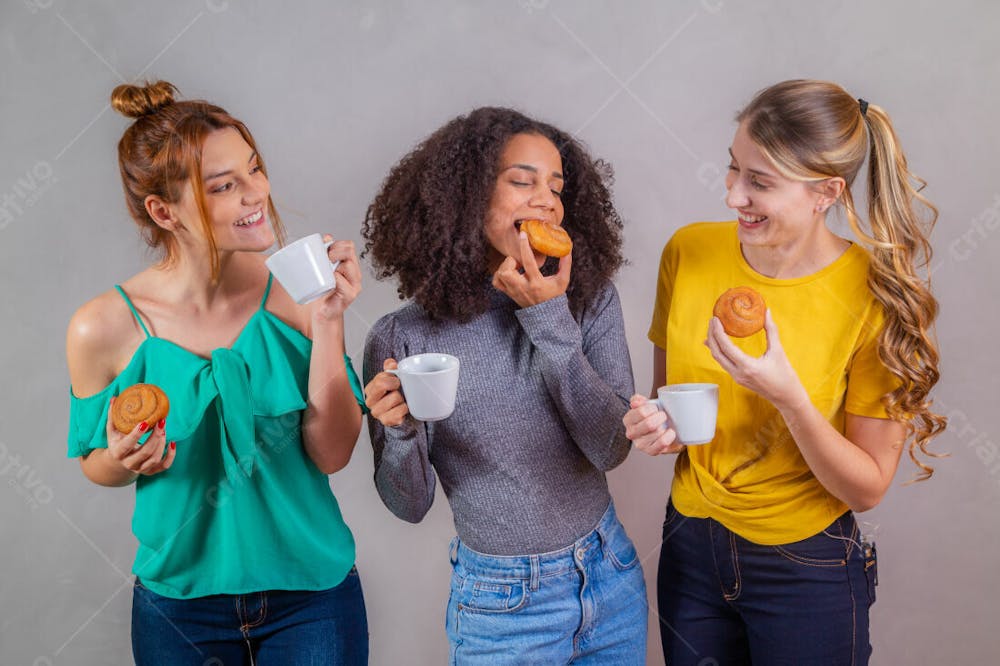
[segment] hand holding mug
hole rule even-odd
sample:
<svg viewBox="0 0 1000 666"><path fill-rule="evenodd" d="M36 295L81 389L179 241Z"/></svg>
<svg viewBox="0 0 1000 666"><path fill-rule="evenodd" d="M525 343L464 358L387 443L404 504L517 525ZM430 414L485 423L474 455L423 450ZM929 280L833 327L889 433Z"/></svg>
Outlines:
<svg viewBox="0 0 1000 666"><path fill-rule="evenodd" d="M459 360L455 356L441 353L423 353L410 356L397 363L393 358L383 362L384 371L375 376L365 389L366 403L374 417L387 426L400 425L407 413L417 420L431 422L446 419L454 411L459 373Z"/></svg>
<svg viewBox="0 0 1000 666"><path fill-rule="evenodd" d="M630 399L630 409L623 418L627 438L632 441L636 448L651 456L674 453L679 453L685 446L676 441L676 432L671 428L667 427L667 415L645 396L637 394Z"/></svg>
<svg viewBox="0 0 1000 666"><path fill-rule="evenodd" d="M362 276L353 241L345 240L334 241L330 235L324 235L323 241L327 251L327 256L333 268L334 288L312 303L312 317L329 320L341 317L361 291Z"/></svg>
<svg viewBox="0 0 1000 666"><path fill-rule="evenodd" d="M395 427L401 425L409 411L408 407L401 391L401 383L398 377L388 371L396 369L398 364L395 359L390 358L383 361L383 371L374 376L364 389L365 403L371 414L375 418L387 427Z"/></svg>

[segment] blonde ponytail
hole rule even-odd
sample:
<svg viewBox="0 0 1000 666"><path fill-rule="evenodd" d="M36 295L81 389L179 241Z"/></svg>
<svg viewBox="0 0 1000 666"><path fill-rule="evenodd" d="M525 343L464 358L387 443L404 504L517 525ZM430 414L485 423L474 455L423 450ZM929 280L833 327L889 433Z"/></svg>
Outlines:
<svg viewBox="0 0 1000 666"><path fill-rule="evenodd" d="M933 253L927 238L937 219L938 211L920 192L926 184L911 173L888 115L878 106L868 105L866 116L870 139L868 178L868 215L870 232L864 232L849 194L844 198L849 221L857 236L867 245L871 255L868 284L873 294L883 305L887 321L880 337L880 359L901 381L901 386L885 397L886 408L892 418L907 424L908 455L921 470L918 480L929 478L934 469L917 458L916 449L927 456L939 457L927 448L932 438L942 432L946 426L946 418L931 411L930 391L939 379L937 343L931 332L938 310L938 305L930 290L929 278L920 277L916 267L929 265ZM914 204L919 204L927 214L922 219Z"/></svg>

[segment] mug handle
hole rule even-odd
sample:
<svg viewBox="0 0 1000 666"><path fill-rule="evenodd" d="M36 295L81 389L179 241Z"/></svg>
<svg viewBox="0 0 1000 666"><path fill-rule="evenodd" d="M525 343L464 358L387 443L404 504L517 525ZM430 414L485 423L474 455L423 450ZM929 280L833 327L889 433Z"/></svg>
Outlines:
<svg viewBox="0 0 1000 666"><path fill-rule="evenodd" d="M667 416L667 421L664 425L664 429L668 429L672 427L672 418L669 413L662 401L658 398L654 398L649 400L648 402L655 405L660 411L664 412Z"/></svg>
<svg viewBox="0 0 1000 666"><path fill-rule="evenodd" d="M331 261L331 271L335 271L341 262L338 260L336 261ZM328 242L324 242L324 249L328 250L331 245L336 242L334 239Z"/></svg>

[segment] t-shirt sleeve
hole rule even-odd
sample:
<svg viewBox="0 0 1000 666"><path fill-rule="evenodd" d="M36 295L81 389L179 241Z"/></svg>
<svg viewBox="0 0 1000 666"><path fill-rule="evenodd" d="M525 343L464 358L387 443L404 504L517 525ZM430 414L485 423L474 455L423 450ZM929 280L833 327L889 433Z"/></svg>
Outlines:
<svg viewBox="0 0 1000 666"><path fill-rule="evenodd" d="M667 349L667 324L672 297L673 287L677 269L677 242L675 236L667 243L662 252L659 267L654 307L648 337L654 344L662 349Z"/></svg>
<svg viewBox="0 0 1000 666"><path fill-rule="evenodd" d="M877 302L871 309L873 314L867 317L857 351L855 352L848 369L847 390L845 400L845 411L854 415L879 418L889 418L888 413L882 402L883 397L900 386L901 382L884 364L879 357L879 338L884 325L884 317Z"/></svg>

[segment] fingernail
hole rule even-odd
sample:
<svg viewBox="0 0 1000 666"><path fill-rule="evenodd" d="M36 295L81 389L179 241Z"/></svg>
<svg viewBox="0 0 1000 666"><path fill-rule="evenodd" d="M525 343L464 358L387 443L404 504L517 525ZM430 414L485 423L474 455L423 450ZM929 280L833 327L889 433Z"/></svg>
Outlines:
<svg viewBox="0 0 1000 666"><path fill-rule="evenodd" d="M170 450L174 450L176 447L176 443L175 441L171 441L169 444Z"/></svg>
<svg viewBox="0 0 1000 666"><path fill-rule="evenodd" d="M165 428L165 417L158 422L157 427L162 430Z"/></svg>
<svg viewBox="0 0 1000 666"><path fill-rule="evenodd" d="M139 424L139 432L145 432L149 427L149 425L144 421Z"/></svg>

